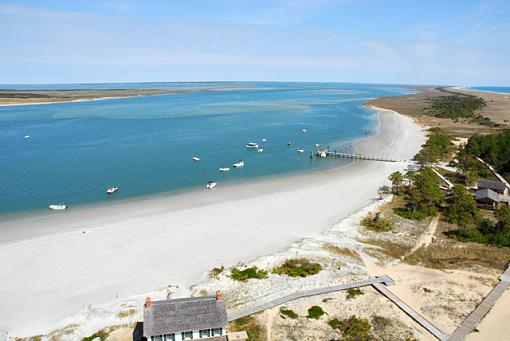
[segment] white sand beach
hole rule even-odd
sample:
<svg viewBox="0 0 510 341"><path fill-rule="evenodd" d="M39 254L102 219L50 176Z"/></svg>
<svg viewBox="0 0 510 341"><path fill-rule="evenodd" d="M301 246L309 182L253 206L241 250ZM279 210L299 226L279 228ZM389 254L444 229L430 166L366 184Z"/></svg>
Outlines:
<svg viewBox="0 0 510 341"><path fill-rule="evenodd" d="M10 336L26 336L46 333L77 321L81 313L92 306L106 305L124 298L139 296L174 284L183 290L203 279L210 269L221 264L230 265L278 251L300 238L316 234L369 203L377 196L377 187L388 182L387 177L392 171L405 169L407 162L390 163L367 161L360 161L345 167L307 174L274 177L225 186L220 185L213 191L200 190L171 196L162 196L126 201L106 206L91 206L54 214L47 213L10 219L0 224L0 331L8 331ZM360 147L360 153L409 160L424 141L424 131L410 118L390 111L380 110L380 134L364 140Z"/></svg>

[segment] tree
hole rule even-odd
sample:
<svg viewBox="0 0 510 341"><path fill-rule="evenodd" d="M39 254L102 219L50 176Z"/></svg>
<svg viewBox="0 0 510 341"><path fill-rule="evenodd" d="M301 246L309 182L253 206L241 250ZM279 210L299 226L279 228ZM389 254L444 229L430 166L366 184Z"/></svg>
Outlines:
<svg viewBox="0 0 510 341"><path fill-rule="evenodd" d="M447 222L456 224L464 228L466 228L474 226L478 220L479 216L479 211L477 207L476 202L472 195L468 192L464 186L459 185L455 185L452 189L447 198L448 207L445 211L444 217Z"/></svg>
<svg viewBox="0 0 510 341"><path fill-rule="evenodd" d="M407 206L410 211L419 211L428 215L433 215L437 212L437 208L442 202L444 197L438 185L435 173L429 168L425 168L415 175L414 186L411 187L408 194Z"/></svg>
<svg viewBox="0 0 510 341"><path fill-rule="evenodd" d="M401 172L397 171L391 174L388 179L391 181L392 181L392 185L394 190L396 194L399 194L400 190L400 186L401 186L404 180L404 178Z"/></svg>
<svg viewBox="0 0 510 341"><path fill-rule="evenodd" d="M390 190L388 186L380 186L378 190L378 193L381 200L382 200L384 195L386 195L390 193Z"/></svg>
<svg viewBox="0 0 510 341"><path fill-rule="evenodd" d="M499 232L504 233L510 231L510 207L506 206L501 206L496 210L495 215L498 220L494 227L495 232Z"/></svg>

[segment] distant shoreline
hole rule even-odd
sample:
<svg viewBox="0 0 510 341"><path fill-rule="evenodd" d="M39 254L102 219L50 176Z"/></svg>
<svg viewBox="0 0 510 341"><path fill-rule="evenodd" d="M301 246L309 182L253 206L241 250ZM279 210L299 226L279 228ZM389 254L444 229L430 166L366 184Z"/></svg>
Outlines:
<svg viewBox="0 0 510 341"><path fill-rule="evenodd" d="M81 90L0 90L0 107L31 105L38 105L64 103L81 102L127 98L171 94L177 94L197 92L210 92L214 90L169 89L85 89Z"/></svg>

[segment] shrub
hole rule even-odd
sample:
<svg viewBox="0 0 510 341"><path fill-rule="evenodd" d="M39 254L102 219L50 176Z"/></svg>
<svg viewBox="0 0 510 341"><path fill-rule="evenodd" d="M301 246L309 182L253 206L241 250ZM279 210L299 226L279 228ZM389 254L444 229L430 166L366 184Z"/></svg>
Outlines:
<svg viewBox="0 0 510 341"><path fill-rule="evenodd" d="M99 330L99 331L87 337L82 338L82 340L80 341L91 341L97 338L98 338L102 341L105 341L109 334L109 333L104 330Z"/></svg>
<svg viewBox="0 0 510 341"><path fill-rule="evenodd" d="M325 314L324 310L319 306L312 306L312 307L308 309L308 313L307 317L313 319L318 319Z"/></svg>
<svg viewBox="0 0 510 341"><path fill-rule="evenodd" d="M223 272L224 268L223 264L220 268L216 267L211 270L210 269L209 275L208 273L209 278L213 279L217 279L222 272Z"/></svg>
<svg viewBox="0 0 510 341"><path fill-rule="evenodd" d="M393 210L395 214L396 214L404 218L412 220L420 221L426 218L428 215L422 212L418 211L412 211L405 208L394 208Z"/></svg>
<svg viewBox="0 0 510 341"><path fill-rule="evenodd" d="M346 298L348 299L352 299L358 296L363 295L364 295L364 292L358 288L350 288L347 290L347 294Z"/></svg>
<svg viewBox="0 0 510 341"><path fill-rule="evenodd" d="M340 327L341 322L336 318L333 319L329 321L328 320L328 324L332 327L330 328L337 329Z"/></svg>
<svg viewBox="0 0 510 341"><path fill-rule="evenodd" d="M291 277L304 277L317 274L322 268L320 264L311 262L308 260L303 258L301 259L290 259L286 260L283 264L273 269L271 273L277 274L281 274L279 275L285 274Z"/></svg>
<svg viewBox="0 0 510 341"><path fill-rule="evenodd" d="M267 278L267 271L260 269L259 269L255 266L242 270L240 270L236 268L232 268L230 277L234 280L244 282L248 281L250 279L262 279Z"/></svg>
<svg viewBox="0 0 510 341"><path fill-rule="evenodd" d="M294 312L295 311L289 309L281 308L280 311L281 316L284 318L288 317L292 319L296 319L298 318L298 314Z"/></svg>
<svg viewBox="0 0 510 341"><path fill-rule="evenodd" d="M370 214L364 218L361 223L364 226L368 229L377 232L386 232L390 231L394 229L394 224L390 221L386 219L380 217L380 213L378 211L373 218Z"/></svg>
<svg viewBox="0 0 510 341"><path fill-rule="evenodd" d="M368 320L354 316L349 317L351 318L339 321L338 327L336 329L340 330L345 340L367 341L374 339L370 336L369 332L372 327Z"/></svg>

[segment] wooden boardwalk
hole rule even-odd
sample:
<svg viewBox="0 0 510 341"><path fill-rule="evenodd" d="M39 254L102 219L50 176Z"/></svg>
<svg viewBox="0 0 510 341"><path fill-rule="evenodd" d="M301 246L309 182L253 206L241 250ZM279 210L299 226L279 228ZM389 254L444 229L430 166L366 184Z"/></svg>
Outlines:
<svg viewBox="0 0 510 341"><path fill-rule="evenodd" d="M494 305L499 298L504 292L510 284L510 265L506 270L500 277L500 282L482 301L476 308L463 322L453 333L449 340L452 341L459 341L464 340L467 335L471 332L490 310Z"/></svg>
<svg viewBox="0 0 510 341"><path fill-rule="evenodd" d="M398 162L403 160L390 159L388 158L377 157L367 156L355 154L342 153L329 151L327 152L326 153L327 157L334 158L342 158L360 160L372 161L391 162ZM315 154L320 157L320 151L319 151Z"/></svg>
<svg viewBox="0 0 510 341"><path fill-rule="evenodd" d="M436 327L404 302L383 285L379 283L374 283L373 287L389 299L394 303L404 312L423 327L433 335L440 340L444 340L445 341L449 339L448 335L446 334Z"/></svg>
<svg viewBox="0 0 510 341"><path fill-rule="evenodd" d="M242 309L237 310L227 314L230 322L239 318L254 314L297 299L334 292L351 288L355 288L384 283L386 286L394 283L390 277L382 275L374 278L333 286L325 287L298 292L284 296L266 303Z"/></svg>

